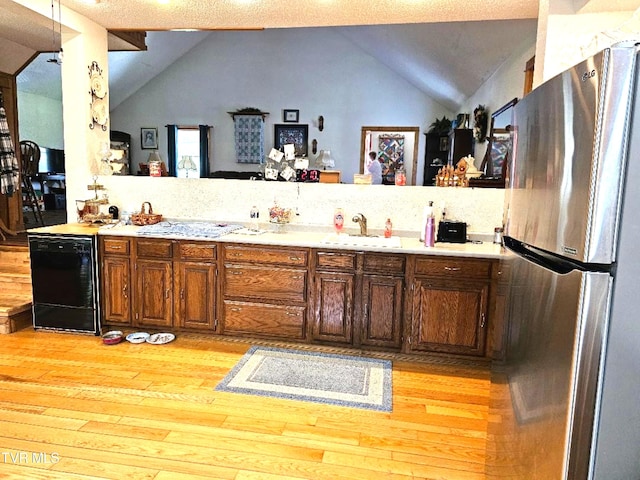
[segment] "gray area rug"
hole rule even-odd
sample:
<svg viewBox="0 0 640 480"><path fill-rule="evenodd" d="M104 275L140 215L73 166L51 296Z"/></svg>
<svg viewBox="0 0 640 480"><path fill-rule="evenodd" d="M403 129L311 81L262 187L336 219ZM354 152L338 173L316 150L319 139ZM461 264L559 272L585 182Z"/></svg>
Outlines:
<svg viewBox="0 0 640 480"><path fill-rule="evenodd" d="M214 390L315 402L382 411L392 411L391 361L351 356L253 346Z"/></svg>

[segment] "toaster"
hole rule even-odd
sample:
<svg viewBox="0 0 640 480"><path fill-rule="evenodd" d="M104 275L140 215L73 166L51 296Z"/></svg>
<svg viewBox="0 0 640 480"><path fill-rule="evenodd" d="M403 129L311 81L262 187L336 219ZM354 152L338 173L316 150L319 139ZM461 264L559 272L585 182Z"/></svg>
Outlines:
<svg viewBox="0 0 640 480"><path fill-rule="evenodd" d="M438 227L437 238L437 242L458 243L467 243L467 224L463 222L453 221L440 221Z"/></svg>

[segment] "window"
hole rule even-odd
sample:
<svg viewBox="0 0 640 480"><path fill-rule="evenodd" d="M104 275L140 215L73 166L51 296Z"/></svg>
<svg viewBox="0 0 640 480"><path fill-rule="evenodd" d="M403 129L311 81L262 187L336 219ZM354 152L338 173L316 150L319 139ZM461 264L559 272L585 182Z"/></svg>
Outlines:
<svg viewBox="0 0 640 480"><path fill-rule="evenodd" d="M207 125L191 126L167 125L168 133L168 141L169 175L181 178L203 178L209 176L209 171L210 131L212 127Z"/></svg>

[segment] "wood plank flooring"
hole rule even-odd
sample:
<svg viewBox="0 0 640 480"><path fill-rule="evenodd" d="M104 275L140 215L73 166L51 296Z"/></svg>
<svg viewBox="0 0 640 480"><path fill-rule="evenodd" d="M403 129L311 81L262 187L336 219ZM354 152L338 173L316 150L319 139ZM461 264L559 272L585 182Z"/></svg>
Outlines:
<svg viewBox="0 0 640 480"><path fill-rule="evenodd" d="M213 391L215 387L251 345L245 342L221 341L198 335L178 335L176 341L166 345L133 344L103 345L98 337L37 331L27 328L12 334L0 336L0 479L151 479L160 480L205 479L249 480L296 479L346 480L363 479L439 479L484 480L489 388L489 367L445 362L409 362L402 356L393 360L393 412L389 413Z"/></svg>

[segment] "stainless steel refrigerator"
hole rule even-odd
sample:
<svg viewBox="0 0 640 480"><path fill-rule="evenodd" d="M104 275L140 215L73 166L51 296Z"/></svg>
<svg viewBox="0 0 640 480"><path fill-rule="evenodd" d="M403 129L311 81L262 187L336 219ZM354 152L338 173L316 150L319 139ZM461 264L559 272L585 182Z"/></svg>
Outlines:
<svg viewBox="0 0 640 480"><path fill-rule="evenodd" d="M639 47L633 43L614 45L541 85L515 105L512 132L512 158L505 209L505 245L509 252L502 270L510 273L504 337L505 361L493 362L486 468L487 479L573 479L640 480L640 163L640 124Z"/></svg>

